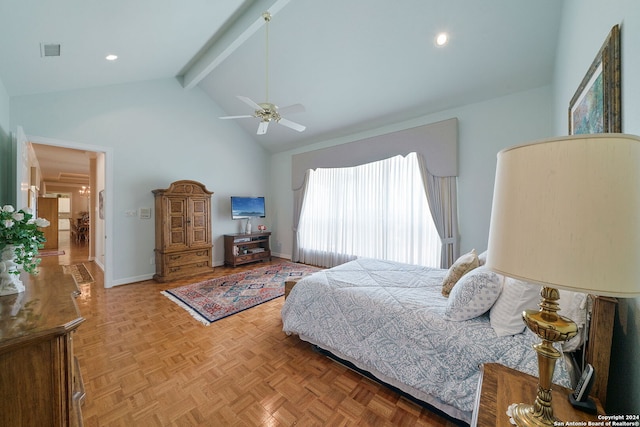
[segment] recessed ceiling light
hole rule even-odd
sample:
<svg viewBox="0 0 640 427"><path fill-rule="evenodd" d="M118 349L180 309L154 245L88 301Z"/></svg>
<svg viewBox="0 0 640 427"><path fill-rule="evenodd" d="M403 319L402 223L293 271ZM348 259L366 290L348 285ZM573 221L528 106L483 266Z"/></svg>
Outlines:
<svg viewBox="0 0 640 427"><path fill-rule="evenodd" d="M118 57L119 56L112 54L110 54L105 57L105 58L110 61L113 61L117 59Z"/></svg>
<svg viewBox="0 0 640 427"><path fill-rule="evenodd" d="M448 40L448 34L443 32L444 33L439 33L436 37L435 42L437 46L443 46L447 44Z"/></svg>

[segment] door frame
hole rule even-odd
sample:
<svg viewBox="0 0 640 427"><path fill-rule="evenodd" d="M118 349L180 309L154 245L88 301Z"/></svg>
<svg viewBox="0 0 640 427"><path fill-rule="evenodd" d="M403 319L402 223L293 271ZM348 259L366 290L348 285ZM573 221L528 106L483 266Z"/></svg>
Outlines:
<svg viewBox="0 0 640 427"><path fill-rule="evenodd" d="M112 147L108 147L88 144L46 137L25 134L23 128L18 125L16 143L17 141L16 160L16 180L17 188L16 201L19 206L21 202L26 206L25 202L23 189L28 185L28 180L25 184L26 169L29 165L25 163L26 149L25 147L27 143L33 143L94 152L103 153L105 160L105 173L104 180L105 184L104 195L104 228L103 251L105 258L103 265L101 262L104 275L104 288L111 288L113 285L113 232L112 228L113 220L113 172L113 151Z"/></svg>

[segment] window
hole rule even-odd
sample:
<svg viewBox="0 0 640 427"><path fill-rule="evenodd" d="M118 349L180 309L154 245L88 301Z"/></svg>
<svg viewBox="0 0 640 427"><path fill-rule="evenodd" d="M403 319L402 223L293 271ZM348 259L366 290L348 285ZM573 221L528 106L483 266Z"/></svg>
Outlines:
<svg viewBox="0 0 640 427"><path fill-rule="evenodd" d="M430 213L416 153L411 153L405 157L397 156L389 159L350 168L318 169L310 171L309 178L301 213L299 228L301 262L330 267L358 257L368 257L435 267L440 266L441 243Z"/></svg>

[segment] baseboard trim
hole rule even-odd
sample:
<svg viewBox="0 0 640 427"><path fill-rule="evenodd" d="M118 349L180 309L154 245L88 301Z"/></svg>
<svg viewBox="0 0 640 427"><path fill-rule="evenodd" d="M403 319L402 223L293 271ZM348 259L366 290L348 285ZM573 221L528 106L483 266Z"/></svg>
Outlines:
<svg viewBox="0 0 640 427"><path fill-rule="evenodd" d="M118 279L114 279L112 282L112 287L117 286L129 284L142 281L151 280L153 279L153 273L142 275L126 278Z"/></svg>

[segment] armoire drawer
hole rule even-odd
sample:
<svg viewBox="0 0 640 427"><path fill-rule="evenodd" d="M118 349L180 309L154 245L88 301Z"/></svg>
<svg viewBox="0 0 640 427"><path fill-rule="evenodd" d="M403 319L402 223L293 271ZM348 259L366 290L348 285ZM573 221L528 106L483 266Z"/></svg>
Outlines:
<svg viewBox="0 0 640 427"><path fill-rule="evenodd" d="M179 266L184 266L188 264L194 264L205 263L208 265L211 258L209 249L203 248L205 249L199 249L188 251L183 251L178 253L174 253L164 254L165 263L168 267Z"/></svg>

